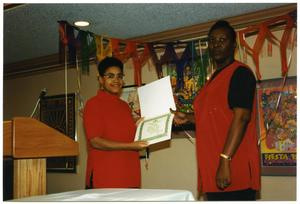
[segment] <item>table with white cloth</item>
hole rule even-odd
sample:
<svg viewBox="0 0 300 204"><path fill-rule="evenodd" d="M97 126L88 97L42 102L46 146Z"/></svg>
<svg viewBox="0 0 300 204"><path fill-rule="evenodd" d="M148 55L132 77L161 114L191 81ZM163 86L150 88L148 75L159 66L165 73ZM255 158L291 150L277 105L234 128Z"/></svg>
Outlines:
<svg viewBox="0 0 300 204"><path fill-rule="evenodd" d="M34 196L11 200L12 201L193 201L195 200L192 193L186 190L156 189L142 189L108 188L102 189L96 189L80 190L51 194L39 196Z"/></svg>

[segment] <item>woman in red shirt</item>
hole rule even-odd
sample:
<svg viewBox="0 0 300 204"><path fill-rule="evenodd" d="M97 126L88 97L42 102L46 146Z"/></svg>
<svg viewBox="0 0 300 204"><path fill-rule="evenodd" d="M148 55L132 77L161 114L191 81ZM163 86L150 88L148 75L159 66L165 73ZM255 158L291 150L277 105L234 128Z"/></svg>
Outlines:
<svg viewBox="0 0 300 204"><path fill-rule="evenodd" d="M131 110L126 102L122 101L119 97L121 93L123 84L123 65L121 61L112 57L107 57L100 62L98 66L100 90L99 89L97 95L88 100L85 106L83 119L87 142L88 150L88 157L86 173L86 188L139 188L141 185L141 175L139 155L138 151L144 149L149 145L144 141L134 141L136 126L131 114Z"/></svg>

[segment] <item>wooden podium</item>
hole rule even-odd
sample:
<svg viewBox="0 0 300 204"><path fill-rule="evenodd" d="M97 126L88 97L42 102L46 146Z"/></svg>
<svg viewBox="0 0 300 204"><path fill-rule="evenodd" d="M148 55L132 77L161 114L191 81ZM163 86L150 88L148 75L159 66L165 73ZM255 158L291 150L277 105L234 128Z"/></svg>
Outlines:
<svg viewBox="0 0 300 204"><path fill-rule="evenodd" d="M79 144L67 136L39 121L33 118L17 117L10 121L4 121L3 128L3 138L4 152L3 157L8 156L13 158L13 199L37 195L42 195L46 194L46 157L75 156L79 155Z"/></svg>

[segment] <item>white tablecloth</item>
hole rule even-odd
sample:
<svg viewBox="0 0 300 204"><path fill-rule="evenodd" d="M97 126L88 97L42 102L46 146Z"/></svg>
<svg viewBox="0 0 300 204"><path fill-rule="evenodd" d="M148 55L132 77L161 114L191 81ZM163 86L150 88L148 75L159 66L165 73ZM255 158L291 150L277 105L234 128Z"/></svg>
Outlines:
<svg viewBox="0 0 300 204"><path fill-rule="evenodd" d="M40 196L35 196L11 200L14 201L193 201L195 200L191 192L186 190L180 190L158 189L120 189L112 188L110 189L97 189L81 190L65 192L61 193L51 194Z"/></svg>

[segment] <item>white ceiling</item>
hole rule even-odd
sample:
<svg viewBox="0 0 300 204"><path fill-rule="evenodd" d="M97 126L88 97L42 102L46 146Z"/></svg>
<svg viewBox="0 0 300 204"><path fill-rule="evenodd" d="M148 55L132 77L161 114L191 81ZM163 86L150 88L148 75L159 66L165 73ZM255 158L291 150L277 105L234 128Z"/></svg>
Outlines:
<svg viewBox="0 0 300 204"><path fill-rule="evenodd" d="M284 3L196 3L148 4L105 4L25 4L9 9L4 10L4 64L6 64L48 55L58 53L58 25L57 21L62 20L72 23L76 20L82 19L90 21L91 25L88 28L89 31L101 35L123 39L137 37L168 30L202 23L228 17L236 16L242 14L285 5Z"/></svg>

